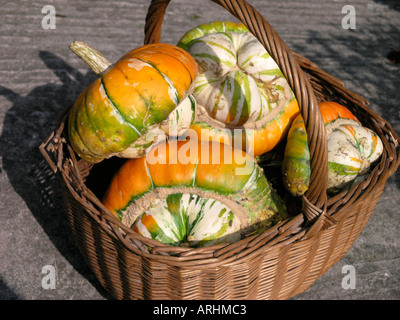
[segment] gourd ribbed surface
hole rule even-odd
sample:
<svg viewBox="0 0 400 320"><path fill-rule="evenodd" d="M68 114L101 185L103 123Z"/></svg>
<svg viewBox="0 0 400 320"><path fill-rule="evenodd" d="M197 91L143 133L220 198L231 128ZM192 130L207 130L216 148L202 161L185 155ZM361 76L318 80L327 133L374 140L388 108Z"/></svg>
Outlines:
<svg viewBox="0 0 400 320"><path fill-rule="evenodd" d="M241 150L216 142L201 142L193 139L185 141L168 140L157 145L146 156L126 161L112 180L103 200L104 205L125 224L141 234L170 244L179 245L186 240L193 246L236 240L251 233L262 231L287 217L286 207L266 178L263 171L250 156Z"/></svg>
<svg viewBox="0 0 400 320"><path fill-rule="evenodd" d="M194 119L195 101L192 97L187 97L189 89L197 74L197 66L192 57L179 47L167 44L154 44L140 47L127 53L118 61L106 70L79 96L70 113L68 127L71 144L79 156L90 162L99 162L114 155L129 158L143 155L158 137L166 132L161 126L168 126L170 121L181 127L188 127Z"/></svg>

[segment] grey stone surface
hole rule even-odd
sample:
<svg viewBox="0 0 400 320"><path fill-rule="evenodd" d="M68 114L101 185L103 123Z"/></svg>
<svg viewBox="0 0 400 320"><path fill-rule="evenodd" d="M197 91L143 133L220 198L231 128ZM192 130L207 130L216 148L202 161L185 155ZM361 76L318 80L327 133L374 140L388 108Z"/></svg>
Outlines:
<svg viewBox="0 0 400 320"><path fill-rule="evenodd" d="M0 216L0 299L41 300L101 300L110 299L83 261L75 244L68 225L58 179L51 171L39 152L38 147L51 131L58 116L95 77L71 51L67 47L73 40L83 40L101 52L113 62L126 51L143 44L143 27L149 1L133 0L129 1L47 0L33 1L25 0L3 1L0 10ZM312 60L328 72L342 80L346 86L367 98L371 103L371 108L390 121L396 131L400 133L400 65L388 63L387 54L394 49L400 50L400 9L397 1L348 0L275 1L265 0L251 0L251 4L258 9L293 50ZM397 172L388 182L384 193L364 230L344 257L321 277L305 292L293 298L297 300L326 299L348 300L377 299L396 300L400 298L400 222L399 209L400 176ZM163 41L175 44L187 29L205 22L232 18L226 11L210 1L173 0L167 10L163 28ZM346 5L352 5L356 11L356 30L343 30L341 23L344 16L341 9ZM42 268L47 265L55 266L56 273L56 288L48 290L42 288ZM53 5L57 13L55 29L43 29L41 23L44 15L41 10L46 5ZM347 265L353 266L356 273L356 289L342 288L343 269Z"/></svg>

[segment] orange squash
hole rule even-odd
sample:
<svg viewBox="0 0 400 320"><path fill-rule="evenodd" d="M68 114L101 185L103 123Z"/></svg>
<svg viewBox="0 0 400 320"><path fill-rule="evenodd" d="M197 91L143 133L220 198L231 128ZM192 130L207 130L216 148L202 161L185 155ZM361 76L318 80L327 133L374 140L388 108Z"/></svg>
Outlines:
<svg viewBox="0 0 400 320"><path fill-rule="evenodd" d="M194 118L196 103L195 99L190 95L192 91L192 84L197 75L198 70L196 62L187 52L176 46L168 44L152 44L137 48L127 53L113 65L107 63L97 69L92 68L99 76L78 98L73 106L69 115L68 129L71 145L80 157L90 162L97 163L108 157L115 156L126 158L138 157L147 152L153 143L167 135L179 134L191 124ZM82 47L77 54L89 63L96 63L95 59L87 57L93 53L92 48Z"/></svg>
<svg viewBox="0 0 400 320"><path fill-rule="evenodd" d="M370 167L380 156L383 150L382 142L375 132L363 126L350 110L338 103L331 101L325 101L318 104L327 133L328 139L328 192L333 193L339 191L359 176L364 174ZM310 169L310 157L307 139L307 135L303 119L299 114L292 124L287 137L282 167L283 181L286 188L293 196L300 196L305 193L308 188L311 174Z"/></svg>
<svg viewBox="0 0 400 320"><path fill-rule="evenodd" d="M287 217L286 207L266 178L263 171L251 157L240 149L235 149L225 144L194 140L180 141L174 139L157 144L146 156L126 161L113 178L103 200L104 205L126 225L141 235L172 245L180 246L187 245L195 247L236 241L253 233L260 232L281 221Z"/></svg>

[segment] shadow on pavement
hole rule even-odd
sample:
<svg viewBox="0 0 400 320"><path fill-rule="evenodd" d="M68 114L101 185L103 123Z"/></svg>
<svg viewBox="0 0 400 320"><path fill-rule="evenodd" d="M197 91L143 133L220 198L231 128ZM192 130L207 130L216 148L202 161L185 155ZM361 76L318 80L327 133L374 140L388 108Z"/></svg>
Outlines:
<svg viewBox="0 0 400 320"><path fill-rule="evenodd" d="M400 2L397 0L373 0L378 4L385 5L392 9L400 11Z"/></svg>
<svg viewBox="0 0 400 320"><path fill-rule="evenodd" d="M27 96L21 96L7 88L0 86L0 94L8 99L13 104L5 116L2 134L0 138L0 155L3 159L3 167L13 188L22 198L44 231L57 249L74 268L94 286L103 297L110 299L110 297L97 280L94 274L84 262L76 245L69 224L63 199L59 176L52 171L39 150L40 145L48 136L54 128L57 119L63 110L72 104L81 91L95 79L95 75L89 71L84 75L50 52L40 51L39 56L49 70L54 72L62 84L50 83L36 87ZM8 300L18 298L9 290L1 290Z"/></svg>
<svg viewBox="0 0 400 320"><path fill-rule="evenodd" d="M20 297L10 288L8 286L0 276L0 300L20 300Z"/></svg>

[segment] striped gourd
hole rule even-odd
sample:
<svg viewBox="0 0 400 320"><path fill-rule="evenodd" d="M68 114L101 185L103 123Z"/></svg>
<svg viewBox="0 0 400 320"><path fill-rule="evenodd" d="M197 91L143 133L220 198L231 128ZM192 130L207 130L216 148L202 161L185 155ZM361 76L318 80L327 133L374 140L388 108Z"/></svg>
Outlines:
<svg viewBox="0 0 400 320"><path fill-rule="evenodd" d="M197 66L195 61L187 52L176 46L165 44L154 44L140 47L127 53L113 65L107 62L102 66L91 69L98 74L98 78L81 93L70 111L68 125L69 138L72 146L80 157L90 162L96 163L112 156L127 158L138 157L146 153L154 142L164 139L166 135L179 135L190 126L194 119L196 102L191 93L193 89L193 82L197 75ZM84 45L75 48L75 52L90 65L96 64L98 60L102 61L100 53L92 57L93 49Z"/></svg>
<svg viewBox="0 0 400 320"><path fill-rule="evenodd" d="M202 139L210 139L245 147L248 152L256 156L271 150L279 143L286 132L291 121L299 111L297 102L291 89L275 61L257 39L241 24L218 21L203 25L189 31L183 36L177 45L188 51L195 59L199 68L199 74L195 82L194 95L198 103L198 110L195 122L191 128L195 130Z"/></svg>
<svg viewBox="0 0 400 320"><path fill-rule="evenodd" d="M285 205L265 177L263 170L255 163L254 159L240 149L236 149L222 143L191 140L184 141L173 139L159 143L144 157L127 160L113 178L103 199L103 204L127 226L141 235L175 246L190 246L195 247L236 241L251 234L262 231L279 222L287 217Z"/></svg>
<svg viewBox="0 0 400 320"><path fill-rule="evenodd" d="M364 127L354 115L346 108L338 103L329 101L330 102L321 102L319 106L327 133L328 161L328 192L333 193L339 191L369 170L370 166L379 158L383 150L382 142L375 132L368 128ZM307 135L302 117L299 114L294 121L288 133L282 168L284 184L289 191L295 196L300 196L308 189L310 177L310 157L307 139Z"/></svg>

